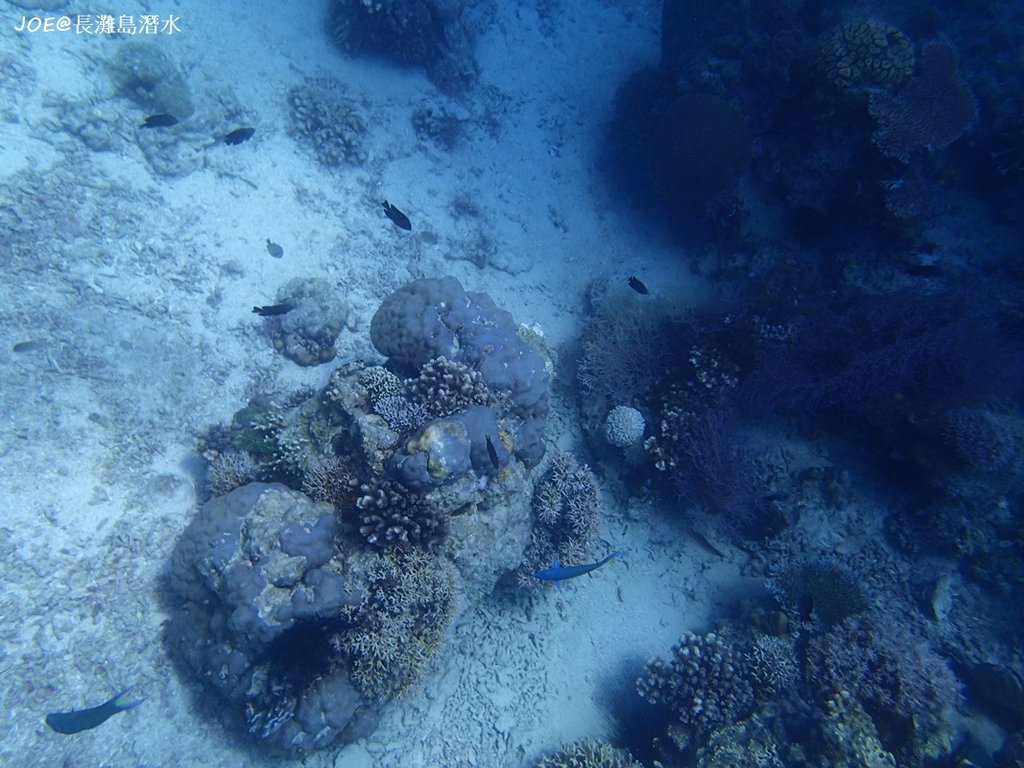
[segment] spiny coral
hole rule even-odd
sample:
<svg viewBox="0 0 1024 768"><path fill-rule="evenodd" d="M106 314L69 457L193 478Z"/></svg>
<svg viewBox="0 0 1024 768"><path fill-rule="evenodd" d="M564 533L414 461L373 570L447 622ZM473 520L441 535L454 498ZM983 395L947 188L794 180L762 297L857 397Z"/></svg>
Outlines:
<svg viewBox="0 0 1024 768"><path fill-rule="evenodd" d="M322 458L309 466L303 475L302 488L303 492L315 501L331 503L338 512L349 509L359 492L358 475L348 460L336 456Z"/></svg>
<svg viewBox="0 0 1024 768"><path fill-rule="evenodd" d="M913 72L915 60L912 42L905 34L891 25L872 19L844 23L822 36L811 51L811 63L827 80L840 87L871 85L890 87L897 86L909 80Z"/></svg>
<svg viewBox="0 0 1024 768"><path fill-rule="evenodd" d="M798 625L805 622L810 622L827 630L850 616L866 611L869 605L859 579L848 567L826 560L809 560L788 565L770 578L767 585L791 621Z"/></svg>
<svg viewBox="0 0 1024 768"><path fill-rule="evenodd" d="M397 481L384 478L376 478L360 486L360 494L354 503L359 519L359 530L368 543L378 548L393 547L431 551L436 549L443 543L448 532L448 519L446 514L432 503L423 494L412 491Z"/></svg>
<svg viewBox="0 0 1024 768"><path fill-rule="evenodd" d="M447 560L432 557L420 551L401 551L391 549L377 556L367 568L366 598L350 617L355 626L333 636L332 645L349 659L353 679L363 694L379 700L390 700L419 681L438 651L455 611L457 596L455 569Z"/></svg>
<svg viewBox="0 0 1024 768"><path fill-rule="evenodd" d="M619 405L613 408L606 418L604 426L604 434L607 441L612 445L619 447L626 447L638 443L643 435L645 424L643 416L637 409L630 406Z"/></svg>
<svg viewBox="0 0 1024 768"><path fill-rule="evenodd" d="M701 636L686 632L672 650L670 660L655 659L648 663L645 674L637 680L637 689L641 696L652 703L664 703L671 711L676 719L669 728L669 736L684 751L717 729L749 715L756 705L755 691L747 664L732 642L713 632Z"/></svg>
<svg viewBox="0 0 1024 768"><path fill-rule="evenodd" d="M634 760L627 750L617 748L607 742L596 739L586 739L564 747L556 753L542 759L535 768L642 768L642 765Z"/></svg>
<svg viewBox="0 0 1024 768"><path fill-rule="evenodd" d="M248 451L229 450L222 452L211 451L208 456L209 464L207 478L211 493L215 496L220 496L250 482L260 479L263 471L260 465Z"/></svg>
<svg viewBox="0 0 1024 768"><path fill-rule="evenodd" d="M908 162L914 152L925 150L942 150L965 133L977 118L977 104L970 87L958 72L958 54L949 44L934 41L922 49L918 75L899 93L876 92L872 94L869 105L872 115L880 125L873 135L875 143L886 156Z"/></svg>

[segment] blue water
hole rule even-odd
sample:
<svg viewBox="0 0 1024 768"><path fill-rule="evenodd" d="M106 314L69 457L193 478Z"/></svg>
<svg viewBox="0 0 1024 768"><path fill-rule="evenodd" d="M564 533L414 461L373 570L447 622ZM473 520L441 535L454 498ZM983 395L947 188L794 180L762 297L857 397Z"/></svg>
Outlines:
<svg viewBox="0 0 1024 768"><path fill-rule="evenodd" d="M1024 710L1021 635L1024 320L1021 217L1024 210L1023 11L1013 3L655 2L334 0L301 5L180 2L169 8L6 5L0 46L3 393L0 625L4 712L0 765L619 766L1019 766ZM55 733L46 714L98 709L57 720L76 733Z"/></svg>

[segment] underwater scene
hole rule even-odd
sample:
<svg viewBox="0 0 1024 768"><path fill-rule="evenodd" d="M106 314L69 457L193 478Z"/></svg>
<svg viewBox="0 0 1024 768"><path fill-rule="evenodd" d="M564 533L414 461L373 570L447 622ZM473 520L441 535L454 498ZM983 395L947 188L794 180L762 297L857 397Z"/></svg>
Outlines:
<svg viewBox="0 0 1024 768"><path fill-rule="evenodd" d="M1024 761L1024 4L1007 0L315 0L0 0L0 348L0 552L0 768L1010 768Z"/></svg>

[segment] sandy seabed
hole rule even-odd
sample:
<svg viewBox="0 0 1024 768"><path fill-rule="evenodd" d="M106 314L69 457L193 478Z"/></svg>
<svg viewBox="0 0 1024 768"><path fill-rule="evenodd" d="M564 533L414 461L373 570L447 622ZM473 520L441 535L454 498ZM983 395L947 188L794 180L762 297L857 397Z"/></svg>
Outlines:
<svg viewBox="0 0 1024 768"><path fill-rule="evenodd" d="M245 766L281 763L220 726L214 701L170 662L160 636L170 608L165 579L171 550L203 495L195 438L207 425L226 421L253 393L322 385L332 367L300 368L275 353L250 310L294 277L323 276L352 306L338 360L380 360L367 339L369 320L383 296L415 277L452 274L471 290L487 292L522 324L539 326L555 353L578 340L589 281L640 273L651 287L688 291L680 253L619 210L595 158L617 85L627 73L658 58L657 2L494 4L476 45L480 83L464 97L450 102L419 71L342 55L321 30L327 4L177 2L155 10L127 0L110 9L72 1L61 13L175 13L183 32L158 40L185 71L200 114L218 132L237 127L216 115L243 115L258 131L246 145L204 145L201 168L176 179L153 174L132 137L145 113L113 92L104 68L121 41L114 37L13 32L25 10L9 5L2 16L0 96L0 176L9 240L4 249L0 336L4 345L0 547L2 551L0 764L15 766ZM625 558L523 610L488 602L465 612L428 680L389 708L371 740L309 756L306 766L523 766L572 739L608 733L606 691L623 688L621 676L707 621L715 586L738 578L740 554L717 558L693 544L652 499L626 499L604 488L605 538L627 551ZM287 134L287 90L305 79L327 75L340 79L368 117L368 162L357 168L325 169ZM146 704L76 737L58 736L42 723L46 711L96 704L130 685ZM449 106L468 116L467 139L449 153L418 142L409 119L420 104ZM557 381L549 430L550 447L586 455L574 412L573 381ZM89 149L75 128L92 111L121 128L107 151ZM412 234L392 228L378 205L387 196L415 222ZM454 199L471 200L479 216L456 216ZM284 246L284 259L269 257L266 238Z"/></svg>

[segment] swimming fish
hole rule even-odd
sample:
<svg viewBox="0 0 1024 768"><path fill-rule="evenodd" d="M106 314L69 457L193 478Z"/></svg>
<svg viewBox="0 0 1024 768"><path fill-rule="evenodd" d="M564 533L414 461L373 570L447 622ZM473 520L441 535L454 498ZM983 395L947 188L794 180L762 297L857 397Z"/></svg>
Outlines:
<svg viewBox="0 0 1024 768"><path fill-rule="evenodd" d="M296 305L291 303L282 303L278 304L261 306L254 306L252 312L264 317L283 315L295 309Z"/></svg>
<svg viewBox="0 0 1024 768"><path fill-rule="evenodd" d="M500 467L499 458L495 447L489 434L486 434L486 445L489 457L494 468L497 471Z"/></svg>
<svg viewBox="0 0 1024 768"><path fill-rule="evenodd" d="M534 572L533 576L541 580L558 582L583 575L599 568L614 558L622 554L621 550L615 550L603 559L593 563L570 566L562 566L556 555L551 566L545 569Z"/></svg>
<svg viewBox="0 0 1024 768"><path fill-rule="evenodd" d="M128 689L100 705L86 709L63 712L50 713L45 716L45 723L54 731L64 734L73 734L97 727L115 714L124 711L137 707L145 701L145 697L135 700L127 699Z"/></svg>
<svg viewBox="0 0 1024 768"><path fill-rule="evenodd" d="M16 343L12 347L13 352L20 353L31 352L40 350L45 346L45 342L40 339L35 339Z"/></svg>
<svg viewBox="0 0 1024 768"><path fill-rule="evenodd" d="M629 287L641 295L647 295L649 291L645 284L635 276L629 276L628 283Z"/></svg>
<svg viewBox="0 0 1024 768"><path fill-rule="evenodd" d="M267 239L266 244L267 250L270 255L274 258L283 258L283 248L279 245Z"/></svg>
<svg viewBox="0 0 1024 768"><path fill-rule="evenodd" d="M255 132L255 128L251 127L237 128L220 138L225 144L232 145L238 145L252 138Z"/></svg>
<svg viewBox="0 0 1024 768"><path fill-rule="evenodd" d="M168 127L173 126L179 123L179 119L170 114L163 113L147 116L139 128L145 128Z"/></svg>
<svg viewBox="0 0 1024 768"><path fill-rule="evenodd" d="M404 230L411 230L412 228L410 220L405 214L385 199L382 204L386 215L396 226Z"/></svg>

